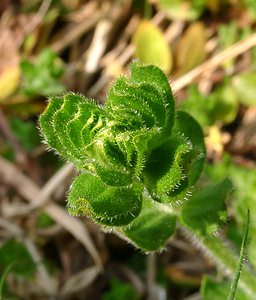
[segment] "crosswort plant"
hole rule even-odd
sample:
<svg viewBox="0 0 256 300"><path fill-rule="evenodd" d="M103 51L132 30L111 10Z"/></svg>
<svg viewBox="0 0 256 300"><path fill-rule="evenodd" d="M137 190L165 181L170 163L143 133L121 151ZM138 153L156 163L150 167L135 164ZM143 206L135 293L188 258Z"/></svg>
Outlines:
<svg viewBox="0 0 256 300"><path fill-rule="evenodd" d="M119 77L108 92L105 107L97 105L95 101L79 95L68 93L61 97L52 98L46 110L39 119L43 135L48 145L76 166L80 174L73 182L68 198L69 212L74 215L87 215L101 225L111 227L127 238L138 247L147 251L159 249L164 246L166 241L174 231L176 219L173 208L188 199L197 180L202 170L205 154L202 130L198 124L191 116L184 112L175 110L174 98L168 81L164 73L156 66L133 63L131 67L131 78Z"/></svg>
<svg viewBox="0 0 256 300"><path fill-rule="evenodd" d="M186 112L176 109L173 94L168 79L160 68L153 65L144 65L134 61L131 65L130 77L121 76L113 84L108 91L104 107L98 104L92 99L73 93L67 93L59 97L52 97L45 111L39 119L42 134L47 144L61 156L75 165L78 173L71 186L68 196L68 210L74 216L87 215L105 230L111 230L145 252L163 250L167 241L176 231L177 224L181 231L210 258L227 275L240 274L242 263L237 270L238 257L216 233L227 219L226 197L232 186L228 179L208 184L202 183L199 188L194 187L203 169L206 154L203 131L195 119ZM256 294L256 278L246 266L239 280L242 291L248 299ZM207 294L208 288L212 284L205 280L202 293ZM228 290L224 289L224 294L228 295ZM237 289L235 283L233 290Z"/></svg>

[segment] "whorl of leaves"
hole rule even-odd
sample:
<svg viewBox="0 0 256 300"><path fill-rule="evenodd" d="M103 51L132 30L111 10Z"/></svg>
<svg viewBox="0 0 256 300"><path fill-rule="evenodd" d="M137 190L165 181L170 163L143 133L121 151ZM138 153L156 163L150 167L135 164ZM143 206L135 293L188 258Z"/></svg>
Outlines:
<svg viewBox="0 0 256 300"><path fill-rule="evenodd" d="M171 205L176 205L187 199L202 170L205 153L203 134L199 125L190 115L181 111L175 112L174 100L168 80L163 72L156 66L133 63L131 67L131 74L129 78L123 76L117 79L108 92L105 107L97 105L95 101L72 93L68 93L61 97L53 97L44 113L40 117L41 130L47 144L54 149L63 157L74 164L80 173L72 184L68 199L69 211L75 215L87 215L102 225L113 228L139 247L147 251L155 250L164 246L166 240L175 229L175 218L170 211Z"/></svg>

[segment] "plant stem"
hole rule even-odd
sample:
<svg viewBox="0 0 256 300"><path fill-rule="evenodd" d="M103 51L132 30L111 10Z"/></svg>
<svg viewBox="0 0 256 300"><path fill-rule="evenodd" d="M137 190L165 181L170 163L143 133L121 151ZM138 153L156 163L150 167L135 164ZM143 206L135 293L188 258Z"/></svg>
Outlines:
<svg viewBox="0 0 256 300"><path fill-rule="evenodd" d="M238 283L241 273L243 265L244 257L245 257L246 245L248 237L250 222L250 212L248 209L247 216L247 220L244 234L240 251L240 255L236 273L235 274L231 287L230 292L228 298L228 300L232 300L235 299L236 290L238 285Z"/></svg>
<svg viewBox="0 0 256 300"><path fill-rule="evenodd" d="M239 257L234 252L231 246L225 241L219 237L206 237L204 238L196 234L186 227L180 226L180 230L184 237L188 239L194 246L200 250L204 256L208 258L215 263L218 269L224 274L230 278L233 277L237 270L237 262L239 261ZM240 277L238 285L250 299L254 299L256 292L256 277L253 273L248 266L244 266L243 270Z"/></svg>
<svg viewBox="0 0 256 300"><path fill-rule="evenodd" d="M14 262L12 263L6 268L1 276L0 281L0 300L1 300L5 299L3 298L3 294L4 284L8 275L10 271L16 263L17 262Z"/></svg>

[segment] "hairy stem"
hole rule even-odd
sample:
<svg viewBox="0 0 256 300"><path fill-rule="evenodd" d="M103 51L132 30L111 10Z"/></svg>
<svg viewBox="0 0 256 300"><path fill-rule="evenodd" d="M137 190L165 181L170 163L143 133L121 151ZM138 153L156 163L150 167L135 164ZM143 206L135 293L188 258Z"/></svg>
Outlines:
<svg viewBox="0 0 256 300"><path fill-rule="evenodd" d="M181 226L179 228L184 237L188 239L193 245L201 251L203 255L213 261L219 270L231 279L237 271L237 262L239 261L239 257L234 251L229 243L218 236L212 237L207 237L203 238L190 230L187 227ZM250 269L245 265L241 274L238 285L250 299L253 299L256 293L256 277Z"/></svg>

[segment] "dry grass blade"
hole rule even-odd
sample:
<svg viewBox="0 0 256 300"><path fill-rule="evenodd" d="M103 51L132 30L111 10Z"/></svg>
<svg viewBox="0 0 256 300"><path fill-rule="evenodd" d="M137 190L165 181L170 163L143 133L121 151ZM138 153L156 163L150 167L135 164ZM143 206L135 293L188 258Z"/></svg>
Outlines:
<svg viewBox="0 0 256 300"><path fill-rule="evenodd" d="M103 10L97 11L92 12L91 17L76 25L67 32L61 34L61 38L59 39L50 46L54 51L59 52L63 51L65 48L69 46L77 40L88 31L93 28L102 17L106 14L108 10L104 8Z"/></svg>
<svg viewBox="0 0 256 300"><path fill-rule="evenodd" d="M74 275L66 282L61 290L61 295L66 296L74 293L84 289L87 287L94 281L101 271L101 270L98 266L94 266L85 269L78 273Z"/></svg>
<svg viewBox="0 0 256 300"><path fill-rule="evenodd" d="M102 269L102 264L100 256L94 245L92 240L86 228L82 222L78 219L71 216L62 208L56 204L53 203L49 202L43 209L54 221L62 226L76 238L85 247L92 257L97 265ZM40 189L33 181L18 170L15 165L9 162L2 158L0 158L0 176L5 183L10 185L15 188L18 193L28 201L32 203L40 196Z"/></svg>
<svg viewBox="0 0 256 300"><path fill-rule="evenodd" d="M175 80L173 84L175 92L180 90L191 83L199 76L206 72L212 71L228 60L236 57L247 51L253 47L256 46L256 33L253 34L247 38L233 45L227 49L214 56L208 60L176 80Z"/></svg>
<svg viewBox="0 0 256 300"><path fill-rule="evenodd" d="M130 5L130 1L126 1L125 5L118 2L114 3L114 4L109 11L108 15L103 18L99 22L96 26L93 38L91 43L87 52L87 57L86 62L84 68L85 72L90 74L96 71L100 65L100 61L109 43L109 42L113 35L115 31L116 24L120 23L121 20L127 17L127 13L129 12Z"/></svg>
<svg viewBox="0 0 256 300"><path fill-rule="evenodd" d="M48 201L52 193L54 193L58 186L68 177L72 174L74 173L74 169L72 165L70 164L66 164L68 165L65 165L53 175L50 179L44 186L41 190L40 193L39 197L31 204L31 209L45 205Z"/></svg>
<svg viewBox="0 0 256 300"><path fill-rule="evenodd" d="M32 19L32 21L28 23L26 27L25 26L25 31L27 35L31 33L42 21L48 10L51 4L52 0L46 0L42 1L41 5L38 11Z"/></svg>

